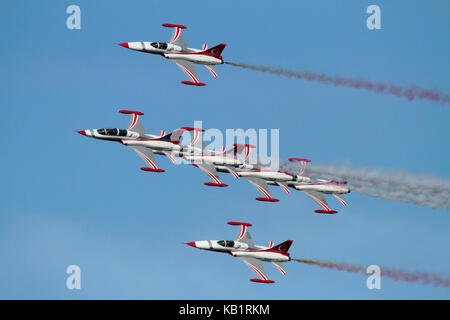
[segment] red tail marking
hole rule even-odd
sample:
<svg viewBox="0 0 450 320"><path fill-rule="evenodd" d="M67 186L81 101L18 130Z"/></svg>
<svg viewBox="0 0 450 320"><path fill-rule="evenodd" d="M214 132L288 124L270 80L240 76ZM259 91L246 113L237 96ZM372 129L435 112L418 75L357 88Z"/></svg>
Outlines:
<svg viewBox="0 0 450 320"><path fill-rule="evenodd" d="M289 249L293 242L293 240L288 240L286 241L281 243L271 248L270 250L275 250L279 251L283 253L287 253Z"/></svg>
<svg viewBox="0 0 450 320"><path fill-rule="evenodd" d="M226 45L227 44L220 44L216 46L201 52L203 54L212 56L217 58L221 58L221 54L224 49Z"/></svg>

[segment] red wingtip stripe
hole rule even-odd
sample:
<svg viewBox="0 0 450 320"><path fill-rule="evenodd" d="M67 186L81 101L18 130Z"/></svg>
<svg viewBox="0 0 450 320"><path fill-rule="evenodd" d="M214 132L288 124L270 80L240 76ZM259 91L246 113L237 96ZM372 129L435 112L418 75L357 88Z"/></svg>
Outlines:
<svg viewBox="0 0 450 320"><path fill-rule="evenodd" d="M315 210L314 212L318 213L333 214L338 213L338 211L332 210Z"/></svg>
<svg viewBox="0 0 450 320"><path fill-rule="evenodd" d="M243 222L239 222L229 221L231 222L226 222L230 225L243 225L248 227L253 225L252 224Z"/></svg>
<svg viewBox="0 0 450 320"><path fill-rule="evenodd" d="M182 81L180 82L187 85L200 86L206 86L206 84L204 83L198 82Z"/></svg>
<svg viewBox="0 0 450 320"><path fill-rule="evenodd" d="M142 167L143 168L139 168L144 171L155 172L165 172L165 170L157 168L155 170L154 168Z"/></svg>
<svg viewBox="0 0 450 320"><path fill-rule="evenodd" d="M127 114L133 114L140 115L144 115L144 113L138 111L124 110L119 110L120 113Z"/></svg>
<svg viewBox="0 0 450 320"><path fill-rule="evenodd" d="M162 26L167 27L173 27L182 29L186 29L187 27L182 25L172 24L162 24Z"/></svg>
<svg viewBox="0 0 450 320"><path fill-rule="evenodd" d="M311 160L303 158L290 158L287 160L292 161L300 161L307 162L311 162Z"/></svg>
<svg viewBox="0 0 450 320"><path fill-rule="evenodd" d="M219 183L206 182L203 184L209 186L221 187L225 187L229 186L227 184Z"/></svg>
<svg viewBox="0 0 450 320"><path fill-rule="evenodd" d="M269 202L278 202L281 200L274 198L255 198L255 200Z"/></svg>
<svg viewBox="0 0 450 320"><path fill-rule="evenodd" d="M255 279L251 279L249 280L253 282L264 283L273 283L276 281L270 280Z"/></svg>

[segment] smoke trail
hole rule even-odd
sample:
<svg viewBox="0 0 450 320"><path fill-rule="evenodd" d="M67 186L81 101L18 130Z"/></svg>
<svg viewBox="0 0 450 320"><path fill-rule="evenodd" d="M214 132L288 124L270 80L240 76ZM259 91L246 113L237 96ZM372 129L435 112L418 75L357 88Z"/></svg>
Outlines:
<svg viewBox="0 0 450 320"><path fill-rule="evenodd" d="M261 66L228 62L224 62L227 64L238 67L277 75L281 75L290 78L302 79L315 82L358 89L363 89L374 92L394 95L398 97L405 98L411 101L415 99L419 99L426 100L443 104L450 104L450 96L437 90L421 88L415 85L411 85L408 87L378 82L374 82L362 80L357 80L336 76L331 76L323 74L307 72L293 71L280 68L276 68L265 66Z"/></svg>
<svg viewBox="0 0 450 320"><path fill-rule="evenodd" d="M335 179L348 181L351 186L351 190L358 193L380 198L413 203L419 205L434 208L439 208L450 209L450 179L440 178L434 175L430 174L415 175L404 171L382 169L374 167L355 167L344 165L339 166L333 165L314 164L307 168L305 175L320 177L326 179ZM285 163L281 165L285 170L294 171L294 164L290 163Z"/></svg>
<svg viewBox="0 0 450 320"><path fill-rule="evenodd" d="M432 274L425 272L411 272L398 269L396 270L388 268L380 267L381 271L381 277L385 276L390 278L396 281L403 281L413 283L431 284L437 287L450 287L450 279L443 279L440 275L436 274ZM336 263L328 261L309 260L297 259L291 259L301 263L318 266L322 268L334 269L339 271L343 271L355 273L359 273L366 274L366 268L360 265L355 265L344 263Z"/></svg>

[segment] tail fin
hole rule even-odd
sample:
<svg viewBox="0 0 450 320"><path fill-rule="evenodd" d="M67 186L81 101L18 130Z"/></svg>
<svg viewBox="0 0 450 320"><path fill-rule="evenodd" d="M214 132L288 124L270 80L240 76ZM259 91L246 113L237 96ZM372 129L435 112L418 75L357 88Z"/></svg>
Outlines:
<svg viewBox="0 0 450 320"><path fill-rule="evenodd" d="M206 50L202 51L203 54L209 55L217 58L221 58L221 54L224 49L226 45L227 44L220 44L216 46Z"/></svg>
<svg viewBox="0 0 450 320"><path fill-rule="evenodd" d="M161 141L166 141L178 144L180 143L180 139L184 132L187 131L195 131L193 136L198 138L198 135L195 134L200 131L204 131L204 129L198 128L186 127L182 127L178 129L177 129L174 131L165 135L160 138Z"/></svg>
<svg viewBox="0 0 450 320"><path fill-rule="evenodd" d="M304 173L306 166L307 163L310 162L311 162L311 160L303 158L289 158L288 160L292 162L297 161L299 161L301 163L301 167L300 167L298 175L300 176Z"/></svg>
<svg viewBox="0 0 450 320"><path fill-rule="evenodd" d="M277 245L273 246L271 250L275 250L279 251L283 253L287 253L290 247L293 242L293 240L288 240L286 241L281 243Z"/></svg>

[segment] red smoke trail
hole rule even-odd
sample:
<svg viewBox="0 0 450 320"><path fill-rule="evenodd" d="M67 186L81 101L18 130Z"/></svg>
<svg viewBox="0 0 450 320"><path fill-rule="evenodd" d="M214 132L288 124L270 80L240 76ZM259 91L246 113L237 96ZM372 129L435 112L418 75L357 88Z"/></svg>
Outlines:
<svg viewBox="0 0 450 320"><path fill-rule="evenodd" d="M403 281L412 283L416 282L424 284L431 284L437 287L450 287L450 279L444 279L436 274L432 274L424 272L412 272L400 270L395 270L388 268L380 267L381 271L381 277L385 276L390 278L396 281ZM353 265L345 263L335 263L327 261L309 260L295 259L291 259L298 262L318 266L322 268L334 269L339 271L343 271L355 273L359 273L366 274L366 268L360 265Z"/></svg>
<svg viewBox="0 0 450 320"><path fill-rule="evenodd" d="M284 76L290 78L302 79L310 81L333 85L358 89L363 89L378 93L391 94L401 98L405 98L411 101L415 99L419 99L426 100L443 104L450 104L450 96L437 90L427 89L421 88L415 85L410 85L409 87L405 87L397 85L361 80L357 80L336 76L307 72L302 72L286 70L281 68L276 68L265 66L260 66L237 63L227 62L227 64L241 68Z"/></svg>

